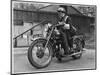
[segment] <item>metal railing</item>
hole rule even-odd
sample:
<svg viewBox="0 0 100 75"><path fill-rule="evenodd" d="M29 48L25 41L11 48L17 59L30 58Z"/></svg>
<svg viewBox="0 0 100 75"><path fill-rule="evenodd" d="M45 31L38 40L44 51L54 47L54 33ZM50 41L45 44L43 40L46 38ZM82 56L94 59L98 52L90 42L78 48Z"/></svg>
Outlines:
<svg viewBox="0 0 100 75"><path fill-rule="evenodd" d="M34 28L44 23L46 21L44 21L40 22L39 24L37 24L29 29L25 31L17 36L13 38L14 43L14 47L17 47L17 38L22 36L29 31L33 30Z"/></svg>

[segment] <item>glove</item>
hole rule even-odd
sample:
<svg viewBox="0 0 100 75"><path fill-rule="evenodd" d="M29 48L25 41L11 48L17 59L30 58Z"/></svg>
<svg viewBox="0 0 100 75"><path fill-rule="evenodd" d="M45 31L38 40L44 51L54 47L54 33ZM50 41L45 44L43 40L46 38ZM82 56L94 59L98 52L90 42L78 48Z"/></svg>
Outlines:
<svg viewBox="0 0 100 75"><path fill-rule="evenodd" d="M70 29L70 24L64 24L64 29Z"/></svg>
<svg viewBox="0 0 100 75"><path fill-rule="evenodd" d="M64 25L66 23L62 22L59 22L59 25Z"/></svg>

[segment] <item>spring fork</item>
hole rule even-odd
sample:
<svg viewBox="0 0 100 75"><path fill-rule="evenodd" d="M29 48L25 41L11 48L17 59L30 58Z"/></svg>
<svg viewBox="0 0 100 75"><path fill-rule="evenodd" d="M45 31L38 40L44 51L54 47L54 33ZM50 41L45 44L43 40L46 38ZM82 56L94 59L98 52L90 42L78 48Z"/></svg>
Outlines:
<svg viewBox="0 0 100 75"><path fill-rule="evenodd" d="M48 35L47 41L45 46L45 50L51 37L52 33L54 29L54 26L51 31L49 37Z"/></svg>

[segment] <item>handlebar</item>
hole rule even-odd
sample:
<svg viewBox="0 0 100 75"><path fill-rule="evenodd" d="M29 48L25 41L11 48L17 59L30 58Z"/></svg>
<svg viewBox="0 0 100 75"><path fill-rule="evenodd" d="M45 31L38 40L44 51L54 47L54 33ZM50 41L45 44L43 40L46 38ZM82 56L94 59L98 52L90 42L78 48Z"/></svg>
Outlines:
<svg viewBox="0 0 100 75"><path fill-rule="evenodd" d="M60 26L64 26L61 24L58 24L54 25L54 27Z"/></svg>

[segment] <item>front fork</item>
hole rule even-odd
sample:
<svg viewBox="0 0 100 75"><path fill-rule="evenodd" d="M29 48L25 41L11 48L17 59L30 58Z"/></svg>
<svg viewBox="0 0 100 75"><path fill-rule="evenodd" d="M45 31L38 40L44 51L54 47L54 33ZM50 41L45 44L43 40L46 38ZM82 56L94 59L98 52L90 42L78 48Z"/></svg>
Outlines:
<svg viewBox="0 0 100 75"><path fill-rule="evenodd" d="M54 27L53 27L48 37L47 38L47 43L46 41L45 50L47 46L51 37L52 33L54 29Z"/></svg>

